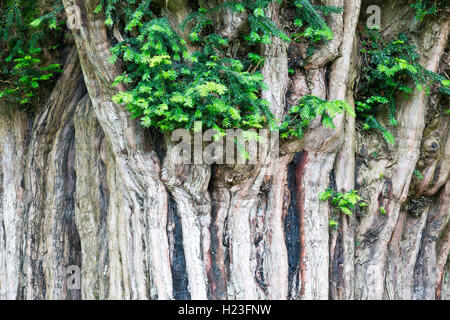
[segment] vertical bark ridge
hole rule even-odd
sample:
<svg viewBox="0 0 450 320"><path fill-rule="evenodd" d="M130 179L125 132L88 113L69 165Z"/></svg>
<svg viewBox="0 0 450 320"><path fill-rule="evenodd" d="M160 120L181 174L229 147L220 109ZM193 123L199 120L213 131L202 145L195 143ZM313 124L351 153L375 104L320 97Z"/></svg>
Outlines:
<svg viewBox="0 0 450 320"><path fill-rule="evenodd" d="M227 242L227 253L229 260L229 266L227 295L229 299L256 299L263 296L262 290L255 281L256 261L254 243L251 226L251 217L256 217L256 209L259 201L258 196L262 178L258 173L261 170L253 171L248 171L244 169L240 172L235 169L228 170L224 167L219 167L215 177L214 183L216 187L214 196L217 215L216 224L224 220L222 215L226 212L225 222L226 226L224 233L226 234ZM226 263L218 260L217 265L222 265Z"/></svg>
<svg viewBox="0 0 450 320"><path fill-rule="evenodd" d="M167 153L161 173L161 178L168 189L177 205L177 212L181 224L184 252L190 297L195 300L206 299L211 296L211 290L210 283L213 279L212 270L213 266L211 250L211 212L212 208L211 199L208 188L211 177L211 166L204 164L198 165L176 164L171 160L173 144L166 137ZM165 4L165 11L173 26L188 44L189 29L181 30L180 26L192 11L188 1L182 0L178 1L170 1ZM194 48L188 45L188 51L193 52Z"/></svg>
<svg viewBox="0 0 450 320"><path fill-rule="evenodd" d="M447 182L437 198L436 201L432 202L428 211L427 220L427 224L424 231L420 249L414 271L414 285L412 298L417 299L432 300L437 298L436 295L440 292L443 274L448 257L449 252L448 248L449 244L448 239L448 225L450 217L449 212L450 182Z"/></svg>
<svg viewBox="0 0 450 320"><path fill-rule="evenodd" d="M362 219L357 236L358 242L363 244L356 249L356 286L357 290L356 297L360 299L382 299L384 292L384 281L388 244L392 235L399 216L401 206L406 199L414 169L418 160L421 139L425 124L425 113L427 101L424 91L419 92L415 91L410 99L399 98L398 109L398 126L396 134L398 144L392 154L392 161L380 161L372 170L382 170L379 174L372 171L372 176L379 176L382 172L385 179L375 179L374 185L367 184L367 188L372 188L370 199L369 215ZM446 45L448 33L448 21L443 18L429 25L419 41L419 49L422 59L421 64L429 70L436 71ZM380 206L385 209L386 215L380 214ZM430 38L440 39L436 42L429 42Z"/></svg>
<svg viewBox="0 0 450 320"><path fill-rule="evenodd" d="M329 175L332 170L335 158L335 154L324 154L305 150L297 168L297 183L299 186L299 193L297 203L300 204L299 210L300 220L300 281L300 299L319 299L323 300L328 298L328 265L329 253L328 244L329 238L328 234L329 208L327 203L320 202L318 194L323 191L323 186L329 185Z"/></svg>
<svg viewBox="0 0 450 320"><path fill-rule="evenodd" d="M23 253L22 273L25 279L21 288L21 296L31 299L62 299L79 298L79 291L67 292L65 282L65 268L69 265L80 265L80 248L79 239L74 220L74 196L75 186L74 163L74 137L73 116L76 106L86 92L81 79L81 71L75 49L71 51L66 61L64 73L56 85L48 101L34 122L27 154L24 180L26 192L24 200L25 212L24 216Z"/></svg>
<svg viewBox="0 0 450 320"><path fill-rule="evenodd" d="M343 36L342 44L340 49L341 55L334 63L331 69L330 82L329 95L331 99L345 100L355 111L353 93L354 83L356 76L356 65L354 61L357 55L357 43L355 39L356 29L361 5L361 1L344 1ZM354 295L354 218L343 215L341 215L340 221L339 232L341 247L336 251L342 251L336 256L340 261L333 261L334 257L331 255L330 268L337 264L339 270L335 278L330 280L330 297L333 299L353 299ZM338 153L335 165L336 185L338 191L344 193L354 189L355 174L356 132L355 118L347 113L344 115L344 140L342 148ZM335 250L332 246L330 252Z"/></svg>
<svg viewBox="0 0 450 320"><path fill-rule="evenodd" d="M29 134L28 129L28 120L25 113L15 112L10 115L0 115L0 230L0 299L12 300L18 298L18 293L20 277L21 249L21 237L23 230L23 223L24 211L23 200L25 193L23 182L23 176L25 163L24 158L27 148L27 143ZM6 106L1 105L2 108Z"/></svg>
<svg viewBox="0 0 450 320"><path fill-rule="evenodd" d="M269 153L263 159L259 159L260 164L244 168L239 165L233 168L220 168L216 174L217 180L215 184L218 189L214 196L216 207L216 220L215 224L218 238L223 237L224 231L220 225L227 220L228 252L230 260L228 295L229 299L255 299L267 296L277 299L285 299L288 294L288 265L286 248L284 241L275 246L275 242L284 239L283 221L284 202L287 168L290 160L279 162L269 149ZM271 110L277 119L281 119L285 111L285 95L288 83L287 46L281 39L274 37L271 44L263 46L261 55L266 59L262 70L268 90L262 92L262 98L271 102ZM263 183L268 183L275 171L282 179L274 182L276 189L268 203L261 198L260 189ZM280 9L278 4L271 3L266 13L278 23ZM225 257L223 248L220 243L217 248L216 261L217 266L223 266ZM265 225L263 234L258 234L261 224ZM226 188L231 188L231 192L227 191ZM277 268L274 268L275 259Z"/></svg>
<svg viewBox="0 0 450 320"><path fill-rule="evenodd" d="M75 132L76 163L75 168L77 176L75 217L81 240L82 254L82 299L108 299L111 276L110 271L114 266L110 266L108 242L109 235L108 224L109 203L112 196L108 188L107 177L107 167L108 159L104 150L105 140L104 134L93 111L89 96L86 95L77 107L74 119Z"/></svg>
<svg viewBox="0 0 450 320"><path fill-rule="evenodd" d="M266 169L264 173L266 177L264 182L271 185L267 198L262 200L265 204L264 221L265 228L262 258L263 274L266 286L267 298L283 300L288 298L288 287L289 269L287 249L285 241L284 220L287 214L289 202L285 200L288 196L287 182L288 166L295 154L284 155L280 158L269 150L269 154L265 162ZM262 98L271 103L271 110L277 120L281 121L285 115L286 105L286 93L289 85L288 66L288 43L277 37L273 37L270 45L263 46L262 55L265 60L262 70L264 81L269 90L263 91ZM274 1L268 8L268 15L277 25L281 27L281 13L280 6Z"/></svg>
<svg viewBox="0 0 450 320"><path fill-rule="evenodd" d="M182 228L183 246L185 251L186 267L188 278L190 291L192 299L207 299L209 295L209 283L208 278L211 278L212 266L212 261L210 248L211 244L210 225L211 227L211 199L208 191L208 187L211 175L211 166L207 165L176 165L170 162L170 156L167 156L165 160L161 176L162 179L171 193L177 205L177 214L179 215ZM167 152L170 155L172 151L170 145Z"/></svg>
<svg viewBox="0 0 450 320"><path fill-rule="evenodd" d="M420 217L409 217L407 212L403 210L401 212L389 246L389 254L385 278L386 288L385 298L392 300L397 299L408 300L412 298L412 291L414 283L414 270L421 243L423 232L425 228L428 213L428 209L423 211Z"/></svg>
<svg viewBox="0 0 450 320"><path fill-rule="evenodd" d="M220 185L220 180L218 186L217 183L218 179L214 179L213 185L212 197L213 201L212 212L212 217L213 221L211 230L212 234L213 261L214 275L214 279L211 283L212 296L217 299L227 299L227 283L229 271L227 264L228 246L226 224L231 197L231 193L224 188L221 188L219 193L217 190ZM215 171L214 176L217 175Z"/></svg>
<svg viewBox="0 0 450 320"><path fill-rule="evenodd" d="M66 12L70 6L74 4L80 8L81 14L77 18L80 23L80 30L74 29L73 33L76 43L86 85L98 120L106 136L110 143L115 160L118 182L123 186L121 203L115 204L121 208L116 214L121 214L119 221L115 220L110 221L128 227L124 230L127 239L124 243L123 252L128 252L128 257L122 255L129 263L128 275L131 288L131 297L139 299L155 298L166 299L172 299L172 282L169 257L168 239L166 230L168 205L168 199L166 190L159 177L160 169L159 160L153 150L149 150L144 144L142 130L137 122L132 120L124 109L111 101L111 96L124 88L111 88L111 84L120 73L117 67L107 62L110 56L109 45L103 15L93 13L97 5L96 1L63 0ZM95 55L88 54L95 51ZM116 292L119 297L122 293Z"/></svg>

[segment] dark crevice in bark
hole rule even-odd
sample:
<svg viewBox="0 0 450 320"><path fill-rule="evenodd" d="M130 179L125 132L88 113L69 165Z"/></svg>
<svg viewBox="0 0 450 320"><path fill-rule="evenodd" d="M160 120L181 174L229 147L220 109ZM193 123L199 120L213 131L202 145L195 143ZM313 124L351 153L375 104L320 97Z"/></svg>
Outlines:
<svg viewBox="0 0 450 320"><path fill-rule="evenodd" d="M200 5L199 0L189 0L188 2L189 6L192 10L193 12L197 11L200 7Z"/></svg>
<svg viewBox="0 0 450 320"><path fill-rule="evenodd" d="M288 187L291 193L288 214L284 222L285 236L286 234L285 240L288 254L289 276L289 299L295 298L291 294L297 291L295 287L298 287L298 278L300 254L300 243L298 206L297 202L298 186L295 177L296 168L303 152L298 152L289 166L288 175Z"/></svg>
<svg viewBox="0 0 450 320"><path fill-rule="evenodd" d="M448 202L450 191L449 185L448 181L438 194L433 197L433 201L430 205L425 229L422 236L420 248L414 269L414 278L413 299L421 299L430 300L435 298L440 299L436 295L440 293L441 277L440 271L438 266L443 243L448 247L449 240L447 231L449 227L449 206ZM444 261L448 261L448 251L444 251L444 257ZM445 270L445 264L442 269Z"/></svg>
<svg viewBox="0 0 450 320"><path fill-rule="evenodd" d="M164 134L153 129L149 130L145 130L145 137L147 141L151 141L149 149L153 149L157 156L161 164L162 163L163 163L166 156L167 150L164 137Z"/></svg>
<svg viewBox="0 0 450 320"><path fill-rule="evenodd" d="M305 294L306 280L306 262L308 259L306 250L305 227L306 222L305 219L305 212L304 208L305 198L305 190L303 185L302 187L302 178L305 173L305 167L308 161L308 152L303 151L295 169L295 176L297 188L296 196L297 198L297 214L299 218L299 242L300 246L298 263L299 267L299 293L301 297Z"/></svg>
<svg viewBox="0 0 450 320"><path fill-rule="evenodd" d="M333 60L326 65L325 68L324 76L325 88L327 88L326 92L326 99L329 100L330 98L330 87L331 75L332 67L335 61L336 60Z"/></svg>
<svg viewBox="0 0 450 320"><path fill-rule="evenodd" d="M177 211L177 205L170 192L168 192L169 196L168 217L168 229L169 247L171 258L171 266L173 286L173 291L174 299L179 300L188 300L192 298L189 291L185 257L183 246L182 232L180 218Z"/></svg>
<svg viewBox="0 0 450 320"><path fill-rule="evenodd" d="M211 223L211 247L212 263L210 284L211 286L211 298L218 300L225 300L227 296L225 273L220 267L217 263L218 260L217 255L217 251L220 246L224 246L223 239L218 238L218 226L214 223L217 219L217 210L215 202L214 197L212 197L211 202L212 206L211 215L211 220L213 223ZM211 178L208 188L208 191L211 195L213 191L213 181ZM212 176L216 175L217 167L218 166L214 165L212 167Z"/></svg>
<svg viewBox="0 0 450 320"><path fill-rule="evenodd" d="M65 154L65 158L62 163L63 165L62 171L65 172L60 176L65 178L61 186L56 187L64 189L63 201L66 203L61 204L64 211L61 225L60 221L56 220L54 226L55 229L61 228L61 234L55 233L54 240L58 242L58 237L64 234L67 234L67 238L62 238L63 242L68 242L68 244L62 243L58 248L57 259L64 261L66 255L66 267L73 265L79 266L82 269L81 256L81 243L75 220L75 198L74 196L76 188L76 174L74 166L75 162L75 132L73 123L71 123L67 137L67 140L69 145ZM71 300L81 300L81 290L76 289L72 289L67 291L66 299ZM65 247L69 247L69 252L67 253L63 251Z"/></svg>
<svg viewBox="0 0 450 320"><path fill-rule="evenodd" d="M335 230L334 232L338 232L336 242L334 249L334 253L331 260L330 275L330 300L333 296L333 290L340 291L344 288L343 268L345 260L343 242L343 231L342 229L344 216L341 216L339 220L339 230Z"/></svg>
<svg viewBox="0 0 450 320"><path fill-rule="evenodd" d="M260 199L257 206L256 215L253 219L252 223L252 227L255 231L253 238L254 248L255 246L256 262L256 267L254 277L257 284L266 295L267 293L267 287L268 289L267 279L265 278L263 266L264 266L264 253L261 251L264 250L265 244L265 239L263 231L264 227L262 219L264 219L263 215L264 215L267 210L264 205L267 203L267 192L263 191L260 195Z"/></svg>

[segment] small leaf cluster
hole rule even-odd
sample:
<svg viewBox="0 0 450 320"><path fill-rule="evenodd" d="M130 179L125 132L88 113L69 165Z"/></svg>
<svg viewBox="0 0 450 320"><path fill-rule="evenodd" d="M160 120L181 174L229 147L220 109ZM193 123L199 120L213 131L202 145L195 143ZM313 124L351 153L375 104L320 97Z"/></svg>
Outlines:
<svg viewBox="0 0 450 320"><path fill-rule="evenodd" d="M290 42L290 37L277 27L275 23L269 18L265 15L265 10L268 6L274 0L259 0L255 1L249 0L245 0L240 3L247 12L249 12L248 17L249 24L251 29L250 34L246 35L245 38L248 42L253 43L259 43L268 44L271 42L270 37L274 36L278 37L287 42ZM276 0L280 3L282 1Z"/></svg>
<svg viewBox="0 0 450 320"><path fill-rule="evenodd" d="M216 14L221 10L226 8L231 10L236 13L246 13L250 28L250 32L243 37L248 43L253 44L259 43L268 44L271 42L271 37L275 36L280 38L289 43L290 39L281 29L279 29L276 25L268 16L267 18L265 11L270 3L274 2L274 0L245 0L243 1L228 1L208 9L201 8L196 12L189 15L182 25L184 29L189 21L194 20L194 26L190 32L189 39L194 42L198 41L204 28L213 23L211 17ZM275 0L280 3L280 0Z"/></svg>
<svg viewBox="0 0 450 320"><path fill-rule="evenodd" d="M58 19L58 15L62 10L63 12L64 7L62 3L62 0L55 0L51 7L51 11L46 14L42 15L35 19L30 23L30 27L37 28L41 27L44 23L48 26L48 29L53 30L60 30L61 28L61 23L62 23L60 19Z"/></svg>
<svg viewBox="0 0 450 320"><path fill-rule="evenodd" d="M302 37L303 37L313 42L325 41L333 39L333 33L319 12L322 12L324 15L328 15L332 13L338 13L342 12L342 8L330 6L320 6L314 7L309 0L295 0L294 4L296 7L297 16L295 20L294 25L299 28L302 28L302 32L299 32L293 35L293 38L297 40Z"/></svg>
<svg viewBox="0 0 450 320"><path fill-rule="evenodd" d="M362 199L355 190L351 190L345 193L341 193L329 188L323 192L319 194L319 199L322 201L329 201L332 207L337 211L349 216L353 216L353 212L357 207L365 207L366 203ZM330 220L330 227L336 227L338 223L334 218Z"/></svg>
<svg viewBox="0 0 450 320"><path fill-rule="evenodd" d="M14 60L16 64L14 68L10 73L10 79L7 83L7 87L0 91L0 98L7 98L8 101L22 105L31 104L37 96L37 92L42 83L51 79L57 72L61 72L59 64L51 64L45 67L41 66L41 60L36 57L40 52L42 48L32 48L26 53L20 52L20 57Z"/></svg>
<svg viewBox="0 0 450 320"><path fill-rule="evenodd" d="M415 19L419 21L423 21L425 17L426 16L432 14L436 15L438 11L439 8L443 8L448 7L450 1L446 0L415 0L415 2L411 4L411 7L415 9Z"/></svg>
<svg viewBox="0 0 450 320"><path fill-rule="evenodd" d="M288 137L302 138L305 130L316 117L321 117L323 126L330 129L334 129L335 127L333 120L335 116L344 112L345 111L355 117L355 113L347 102L338 100L328 101L312 95L308 95L302 97L297 105L291 107L286 118L285 119L280 128L282 138L290 138Z"/></svg>
<svg viewBox="0 0 450 320"><path fill-rule="evenodd" d="M0 46L1 50L0 57L0 99L5 99L12 106L21 106L21 109L29 109L37 100L44 83L51 81L60 70L60 65L43 58L45 50L45 57L54 56L56 61L58 55L56 50L62 36L57 21L56 16L63 8L60 0L53 1L51 13L43 14L36 1L12 0L0 0L2 16L0 20ZM48 22L48 28L43 26L43 21Z"/></svg>
<svg viewBox="0 0 450 320"><path fill-rule="evenodd" d="M414 170L414 174L419 180L423 180L424 178L423 173L422 175L421 171L417 170Z"/></svg>
<svg viewBox="0 0 450 320"><path fill-rule="evenodd" d="M127 22L126 31L131 31L135 27L139 25L145 15L153 13L149 8L151 4L152 0L100 0L97 6L93 12L97 14L103 11L105 15L105 26L112 27L114 23L117 19L117 15L124 14ZM118 8L123 9L118 12Z"/></svg>

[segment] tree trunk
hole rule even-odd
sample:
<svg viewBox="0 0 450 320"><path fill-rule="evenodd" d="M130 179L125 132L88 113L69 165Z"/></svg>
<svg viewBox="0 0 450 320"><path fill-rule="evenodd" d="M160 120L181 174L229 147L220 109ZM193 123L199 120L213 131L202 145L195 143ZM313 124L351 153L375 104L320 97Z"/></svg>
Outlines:
<svg viewBox="0 0 450 320"><path fill-rule="evenodd" d="M114 37L104 24L105 15L93 13L98 1L62 0L68 15L73 4L81 9L77 18L82 28L70 30L75 43L67 43L64 71L44 103L33 115L15 110L0 114L0 299L283 299L449 299L450 208L450 159L449 116L444 114L446 100L435 92L415 91L409 98L399 97L395 145L387 145L376 132L361 130L360 120L348 114L339 115L334 119L335 129L326 129L318 118L313 121L302 139L272 141L268 153L255 165L177 164L169 155L174 146L169 136L141 127L122 106L112 102L112 96L127 89L123 85L111 86L115 78L122 73L121 66L108 63ZM267 88L260 96L271 103L271 111L278 120L305 95L311 94L327 100L345 100L355 109L355 92L361 65L359 27L366 24L366 9L373 1L349 0L324 0L325 5L344 7L343 12L329 15L326 20L334 35L333 40L318 45L314 54L307 58L305 43L287 43L276 37L257 49L265 60L262 72ZM388 38L405 32L416 45L423 67L441 73L449 69L448 41L449 25L448 12L429 17L423 23L414 22L414 13L406 0L377 2L382 12L381 33ZM340 215L338 229L329 228L333 210L329 203L320 201L318 194L331 187L342 193L356 188L367 203L367 211L361 215ZM233 39L246 28L246 17L226 8L213 17L213 27L226 38ZM186 40L188 34L177 26L197 9L190 1L154 1ZM289 28L292 10L274 0L265 12L280 28ZM70 265L81 269L81 287L73 288L68 282ZM422 181L413 174L416 169L423 173ZM199 1L205 7L212 7L214 3ZM280 154L273 152L279 142Z"/></svg>

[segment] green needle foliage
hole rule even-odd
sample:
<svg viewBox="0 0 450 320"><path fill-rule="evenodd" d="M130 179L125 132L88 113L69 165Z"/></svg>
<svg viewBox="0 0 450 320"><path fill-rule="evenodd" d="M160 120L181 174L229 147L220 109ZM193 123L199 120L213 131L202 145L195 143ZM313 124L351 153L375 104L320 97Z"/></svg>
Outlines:
<svg viewBox="0 0 450 320"><path fill-rule="evenodd" d="M356 104L357 113L359 117L365 119L364 130L376 129L381 131L386 141L395 145L395 140L392 134L377 121L376 117L377 113L384 108L388 108L389 123L392 127L397 125L396 114L397 98L398 94L402 93L408 96L413 92L414 85L417 90L426 90L428 94L432 85L440 83L444 90L448 90L449 81L442 76L425 69L418 62L419 57L414 46L409 41L405 34L400 34L397 39L387 43L379 33L375 31L368 31L369 40L362 43L363 47L361 53L364 57L364 64L361 71L362 74L357 91L359 98Z"/></svg>
<svg viewBox="0 0 450 320"><path fill-rule="evenodd" d="M60 65L44 58L44 50L47 57L51 55L57 59L57 48L63 37L57 22L56 15L63 9L60 1L54 1L51 13L43 14L38 7L36 1L14 0L0 0L0 4L2 19L0 19L0 46L1 50L0 57L0 99L6 100L10 106L21 106L21 109L30 109L39 100L39 96L46 84L50 82L60 70ZM48 21L48 28L44 27L41 22Z"/></svg>
<svg viewBox="0 0 450 320"><path fill-rule="evenodd" d="M115 81L132 84L130 91L117 94L113 99L116 103L125 103L133 117L139 117L144 127L155 127L165 132L180 128L194 129L195 121L203 121L203 127L216 129L220 134L229 128L261 128L271 117L267 102L260 99L257 94L264 88L262 75L258 72L248 70L251 62L244 63L239 60L221 57L220 52L227 44L227 40L215 34L209 35L198 41L202 46L201 50L188 55L184 42L171 28L167 19L153 19L139 27L139 36L118 45L113 49L114 59L120 57L126 62L128 71ZM250 56L252 60L262 60L256 54Z"/></svg>
<svg viewBox="0 0 450 320"><path fill-rule="evenodd" d="M300 138L312 119L321 115L323 126L334 128L332 120L336 114L351 110L346 103L338 101L326 101L313 96L305 96L297 106L292 107L287 117L280 124L270 111L268 102L260 98L262 90L266 89L260 70L265 61L258 53L258 44L270 44L272 37L278 37L287 42L291 41L290 37L265 15L269 4L276 1L282 5L282 0L258 0L228 1L207 10L202 8L188 17L181 27L186 28L188 22L193 22L188 39L184 40L173 28L166 18L161 17L160 9L149 0L100 0L95 10L96 14L105 12L105 24L110 27L115 23L123 25L124 41L113 46L111 64L120 59L124 62L125 72L117 78L113 85L124 83L126 90L114 96L112 101L125 105L133 118L138 118L143 126L156 128L164 133L179 128L196 130L200 127L207 129L212 128L223 135L228 128L255 129L266 127L282 130L284 138L294 137ZM0 24L0 35L5 43L0 60L4 63L0 80L5 84L0 91L0 96L21 105L34 105L44 82L50 80L59 71L59 65L42 59L42 52L50 50L42 43L52 43L50 34L60 34L58 14L63 8L61 0L55 0L50 13L40 12L35 2L20 0L0 0L4 9L4 20ZM219 14L223 7L246 14L250 31L241 38L249 45L247 54L231 58L226 55L228 40L212 32L213 14ZM301 37L311 42L332 39L332 34L319 11L324 15L341 12L341 8L327 7L315 7L307 0L297 0L290 4L296 6L298 17L295 23L301 32L294 34L296 41ZM191 41L189 48L196 48L195 52L188 52L186 41ZM31 40L24 42L25 37Z"/></svg>
<svg viewBox="0 0 450 320"><path fill-rule="evenodd" d="M341 114L345 111L349 113L350 115L355 116L355 114L351 107L346 102L338 100L329 101L323 100L315 96L308 95L301 98L298 105L291 107L285 120L280 127L282 138L290 138L288 137L302 138L305 130L309 125L312 120L319 116L322 118L322 123L326 128L333 129L335 128L333 121L333 119L337 114Z"/></svg>
<svg viewBox="0 0 450 320"><path fill-rule="evenodd" d="M424 176L422 175L421 171L418 170L414 170L414 174L419 180L423 180L424 178Z"/></svg>
<svg viewBox="0 0 450 320"><path fill-rule="evenodd" d="M212 23L211 16L215 14L222 9L227 8L237 13L247 13L247 17L250 28L250 33L245 35L244 39L251 44L257 43L270 44L272 36L276 36L288 42L291 40L283 31L279 29L271 19L266 16L265 11L270 3L274 2L274 0L245 0L246 1L227 1L208 10L201 8L196 12L190 15L182 25L184 29L189 21L195 20L194 27L191 32L189 37L191 41L198 41L200 33L204 30L204 28ZM283 1L275 0L279 3Z"/></svg>
<svg viewBox="0 0 450 320"><path fill-rule="evenodd" d="M211 32L212 16L225 7L237 12L246 12L251 32L242 37L252 49L256 43L269 44L273 36L279 37L285 41L290 41L289 37L266 16L265 10L272 1L253 1L227 2L207 10L202 8L188 17L181 27L186 28L189 22L194 22L188 40L197 50L191 53L187 51L187 43L172 28L167 18L157 18L157 12L153 12L146 1L135 3L135 9L125 9L127 39L113 48L113 63L120 58L125 62L126 72L116 79L115 84L122 82L129 89L112 97L116 103L124 103L134 118L139 118L144 127L154 127L164 132L172 131L177 128L198 129L198 122L206 129L212 128L223 135L228 128L255 129L266 127L278 129L277 120L270 111L268 102L260 98L261 91L265 89L263 76L259 71L265 61L255 52L248 52L244 58L230 58L223 54L228 46L228 40ZM312 96L307 96L302 99L299 105L292 108L280 127L283 132L283 137L303 137L303 131L312 119L322 115L323 124L330 128L334 127L332 119L336 114L352 110L346 103L338 101L329 102ZM312 17L320 16L307 0L302 12L315 11L305 20L314 30L318 25ZM321 19L320 28L330 30ZM318 31L314 34L317 38L322 33ZM113 11L106 9L107 17ZM104 5L108 8L108 1Z"/></svg>
<svg viewBox="0 0 450 320"><path fill-rule="evenodd" d="M294 4L296 7L297 16L294 22L294 25L299 28L304 27L302 32L299 32L293 35L295 40L303 37L313 42L316 42L324 40L330 40L334 38L332 32L319 12L320 11L327 15L333 13L338 13L342 12L342 8L336 7L326 6L314 7L309 0L295 0Z"/></svg>
<svg viewBox="0 0 450 320"><path fill-rule="evenodd" d="M444 9L450 5L450 1L448 0L416 0L412 5L411 3L411 7L415 9L415 16L416 20L422 21L423 20L425 16L432 14L436 15L438 13L439 9Z"/></svg>
<svg viewBox="0 0 450 320"><path fill-rule="evenodd" d="M331 14L343 12L343 7L327 6L313 6L309 0L296 0L291 2L295 7L296 16L294 22L294 26L299 30L290 35L295 42L300 42L306 40L308 45L307 50L307 57L313 55L316 49L316 45L333 39L333 35L324 18Z"/></svg>
<svg viewBox="0 0 450 320"><path fill-rule="evenodd" d="M349 216L353 216L353 211L358 207L365 207L366 203L362 199L355 190L351 190L345 193L340 193L330 188L319 194L319 199L322 201L329 201L334 211L342 213ZM330 227L336 227L338 223L333 219L330 220Z"/></svg>
<svg viewBox="0 0 450 320"><path fill-rule="evenodd" d="M40 59L35 57L41 52L41 48L30 48L27 55L20 51L19 54L20 58L14 59L15 65L14 69L9 72L10 78L7 82L8 86L4 89L0 91L0 98L7 98L8 101L17 104L24 105L31 104L37 97L37 93L42 83L51 79L56 72L61 72L59 64L53 64L43 67Z"/></svg>
<svg viewBox="0 0 450 320"><path fill-rule="evenodd" d="M190 47L197 50L188 53L187 44L150 0L100 0L95 10L97 14L104 10L106 25L110 27L115 23L124 24L124 41L113 46L111 64L121 59L125 66L125 72L117 78L113 85L124 83L126 90L114 96L112 101L125 105L133 118L139 118L143 126L156 128L163 132L168 132L178 128L197 130L200 122L202 128L213 128L220 134L225 134L226 128L255 129L266 127L282 130L284 138L294 137L300 138L312 119L321 115L323 126L334 128L332 119L336 114L351 110L345 102L323 100L313 96L303 97L297 106L292 107L287 116L280 124L270 111L268 102L260 98L261 91L265 89L264 80L260 70L265 61L258 53L258 43L269 44L274 36L288 42L292 39L265 14L269 4L276 1L282 4L282 0L259 0L229 1L207 10L202 8L188 17L181 27L185 28L190 21L194 22L189 34ZM2 0L4 19L0 24L3 52L0 58L4 63L2 67L0 97L21 105L34 105L44 83L53 78L60 69L59 65L42 59L43 51L48 52L51 48L43 47L44 39L46 44L52 43L50 34L61 34L57 15L63 8L61 0L54 0L51 13L40 12L35 2L20 0ZM243 56L232 58L226 55L228 40L212 32L212 16L224 8L246 13L250 30L242 38L248 45L249 51ZM296 0L292 4L296 6L298 17L295 23L301 32L293 35L297 38L302 37L311 42L332 39L332 34L319 11L324 15L340 12L340 8L328 7L315 7L307 0Z"/></svg>

